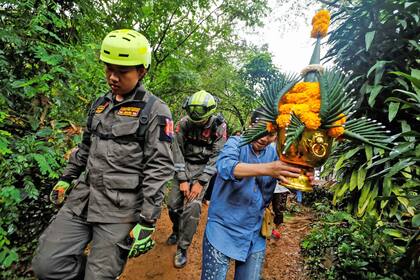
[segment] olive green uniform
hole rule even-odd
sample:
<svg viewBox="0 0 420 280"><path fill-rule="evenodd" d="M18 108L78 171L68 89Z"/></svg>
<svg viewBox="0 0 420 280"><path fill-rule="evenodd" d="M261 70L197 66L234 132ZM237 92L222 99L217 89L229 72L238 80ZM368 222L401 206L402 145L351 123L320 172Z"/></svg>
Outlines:
<svg viewBox="0 0 420 280"><path fill-rule="evenodd" d="M208 122L203 126L194 125L186 116L177 123L173 147L175 170L174 184L169 195L168 205L170 218L173 224L173 232L177 234L178 238L178 248L187 249L190 244L197 228L201 211L201 204L210 179L216 172L215 164L217 159L218 154L226 142L226 124L221 116L211 116ZM185 182L189 182L191 187L197 181L203 185L203 189L197 198L191 201L186 202L185 198L179 187L180 182Z"/></svg>
<svg viewBox="0 0 420 280"><path fill-rule="evenodd" d="M33 268L37 276L42 279L84 279L99 279L115 279L122 271L132 242L128 237L129 232L140 219L153 224L160 215L165 189L165 184L173 175L173 156L170 148L173 131L173 125L169 109L165 103L146 91L140 84L133 91L129 93L122 102L116 102L111 92L98 100L90 110L88 124L83 136L83 140L71 157L61 179L69 181L76 179L75 185L66 202L54 220L41 236L39 246L33 261ZM91 248L84 274L83 249L91 241ZM146 128L142 136L139 132L141 127ZM143 116L141 111L149 111L149 115Z"/></svg>

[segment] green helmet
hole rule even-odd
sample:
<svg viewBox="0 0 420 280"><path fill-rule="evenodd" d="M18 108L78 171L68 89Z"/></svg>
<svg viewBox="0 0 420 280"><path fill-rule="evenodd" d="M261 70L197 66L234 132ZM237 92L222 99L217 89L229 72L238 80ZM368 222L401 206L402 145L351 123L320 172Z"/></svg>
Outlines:
<svg viewBox="0 0 420 280"><path fill-rule="evenodd" d="M193 122L200 122L207 119L215 112L217 105L216 98L209 93L203 90L200 90L188 98L184 103L183 108L186 110L189 117Z"/></svg>
<svg viewBox="0 0 420 280"><path fill-rule="evenodd" d="M122 29L118 30L115 30L109 33L104 39L101 46L100 58L103 62L123 66L133 66L142 65L146 68L150 67L151 60L151 48L149 42L143 35L136 31L128 29Z"/></svg>

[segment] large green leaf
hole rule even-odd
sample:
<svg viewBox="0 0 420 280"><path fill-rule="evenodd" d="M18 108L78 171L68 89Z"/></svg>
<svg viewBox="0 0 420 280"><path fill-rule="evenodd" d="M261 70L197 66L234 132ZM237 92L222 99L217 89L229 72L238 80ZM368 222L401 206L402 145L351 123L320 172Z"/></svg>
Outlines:
<svg viewBox="0 0 420 280"><path fill-rule="evenodd" d="M383 88L383 86L381 85L377 85L373 87L370 93L370 95L368 101L369 105L372 107L374 106L376 98Z"/></svg>
<svg viewBox="0 0 420 280"><path fill-rule="evenodd" d="M416 214L412 219L412 226L416 228L417 226L417 228L420 227L420 213L418 214Z"/></svg>
<svg viewBox="0 0 420 280"><path fill-rule="evenodd" d="M375 36L376 31L370 31L365 34L365 45L366 51L368 51L370 47Z"/></svg>
<svg viewBox="0 0 420 280"><path fill-rule="evenodd" d="M391 122L395 117L397 115L400 104L400 103L395 102L391 102L389 103L388 114L388 120Z"/></svg>
<svg viewBox="0 0 420 280"><path fill-rule="evenodd" d="M394 71L396 72L390 72L390 73L398 75L403 77L411 81L415 87L420 88L420 77L415 77L399 71ZM418 72L414 72L415 76L417 73ZM420 71L418 70L416 69L416 71Z"/></svg>

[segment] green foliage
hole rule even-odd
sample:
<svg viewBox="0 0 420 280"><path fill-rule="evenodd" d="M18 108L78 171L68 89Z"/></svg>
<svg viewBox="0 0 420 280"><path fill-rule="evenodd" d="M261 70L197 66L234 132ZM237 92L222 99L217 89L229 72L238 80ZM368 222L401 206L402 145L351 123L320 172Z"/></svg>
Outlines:
<svg viewBox="0 0 420 280"><path fill-rule="evenodd" d="M338 182L334 187L333 205L354 215L352 221L347 220L351 227L343 228L338 225L330 226L319 224L316 229L308 238L310 244L305 243L309 263L315 268L310 270L315 278L372 279L412 279L419 274L418 268L419 256L418 250L420 241L418 228L420 180L419 153L419 135L415 128L419 126L419 61L417 60L419 48L419 35L418 31L420 4L413 1L391 0L382 1L372 0L361 0L336 5L333 17L336 27L330 34L329 43L332 47L327 54L326 59L333 59L339 68L347 73L351 73L351 81L347 87L364 113L355 122L346 123L345 129L384 144L391 142L397 143L390 152L379 146L358 145L347 143L336 148L325 166L324 173L333 173ZM377 120L387 128L391 130L392 136L374 133L375 125L369 119ZM333 256L329 263L328 269L321 267L326 263L315 255ZM348 246L355 256L342 255L342 246ZM366 241L355 239L360 234ZM355 274L349 276L350 266ZM325 243L318 239L321 235ZM389 259L384 258L388 253Z"/></svg>
<svg viewBox="0 0 420 280"><path fill-rule="evenodd" d="M225 116L231 129L244 128L248 113L256 107L258 97L253 90L258 77L276 71L271 61L269 53L241 43L235 29L238 23L251 27L261 24L261 19L267 12L266 0L248 2L244 0L224 1L216 5L210 1L141 1L134 10L132 1L16 1L12 0L0 3L0 85L2 89L0 98L0 278L9 279L28 275L27 270L39 236L55 211L48 200L49 191L57 180L65 163L63 155L80 141L80 129L84 124L88 105L98 96L109 90L104 78L103 67L98 61L99 46L106 33L117 28L134 28L146 35L153 47L152 65L145 81L146 87L168 103L176 121L182 116L181 105L184 97L200 89L206 89L221 99L220 109Z"/></svg>
<svg viewBox="0 0 420 280"><path fill-rule="evenodd" d="M333 171L339 181L335 188L334 202L341 205L361 218L367 214L386 219L396 219L403 223L408 223L415 214L415 207L406 196L418 196L420 171L417 153L419 142L418 133L413 129L419 125L418 99L416 82L419 33L418 28L420 4L416 2L391 0L384 1L364 0L355 2L349 7L339 7L332 17L338 26L331 32L329 43L332 47L327 54L327 59L334 59L339 68L353 76L348 88L353 91L362 109L366 111L366 118L349 125L349 132L358 131L360 123L370 118L377 120L391 130L394 136L372 133L368 127L362 135L386 143L393 140L397 146L389 153L379 146L375 148L362 145L348 145L336 153L341 155L330 159L336 163ZM396 75L392 73L413 73ZM407 81L404 77L410 76ZM371 124L373 130L375 124Z"/></svg>
<svg viewBox="0 0 420 280"><path fill-rule="evenodd" d="M301 246L305 261L305 265L310 269L310 275L312 279L415 279L418 274L418 268L412 267L401 267L399 262L406 248L396 245L394 239L403 239L407 233L403 231L390 229L387 225L380 225L375 218L369 216L364 220L357 220L348 213L339 211L331 211L315 224L310 234L302 241Z"/></svg>

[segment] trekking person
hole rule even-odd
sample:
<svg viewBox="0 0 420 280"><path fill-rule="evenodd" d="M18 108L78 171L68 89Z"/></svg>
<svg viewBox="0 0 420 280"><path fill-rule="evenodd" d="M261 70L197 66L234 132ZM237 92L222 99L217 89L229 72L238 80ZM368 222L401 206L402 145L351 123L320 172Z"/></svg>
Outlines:
<svg viewBox="0 0 420 280"><path fill-rule="evenodd" d="M217 104L216 98L206 91L202 90L195 93L186 100L183 107L188 114L177 123L173 146L175 169L174 183L169 195L168 206L170 218L173 224L173 231L167 240L167 245L173 245L177 244L177 250L174 259L174 267L181 268L187 264L187 250L191 243L197 228L201 212L201 207L202 201L212 175L216 172L215 164L219 151L223 146L227 138L226 123L221 115L215 115Z"/></svg>
<svg viewBox="0 0 420 280"><path fill-rule="evenodd" d="M272 237L275 239L279 239L281 236L280 231L280 227L284 222L284 216L283 212L287 211L286 210L286 204L289 191L290 192L287 188L283 186L278 183L275 188L272 199L272 207L274 214L274 218L273 220L275 227L272 231Z"/></svg>
<svg viewBox="0 0 420 280"><path fill-rule="evenodd" d="M272 198L273 192L278 180L287 182L284 176L299 177L300 169L279 160L274 146L270 145L276 138L276 134L268 134L249 144L241 146L241 136L230 137L222 150L216 163L217 175L212 195L212 201L209 207L207 224L203 240L202 269L201 280L219 280L226 278L230 260L235 260L235 279L246 280L259 280L265 255L266 238L261 235L261 228L264 213ZM260 116L258 109L252 113L251 123L255 124ZM306 174L312 178L312 172Z"/></svg>
<svg viewBox="0 0 420 280"><path fill-rule="evenodd" d="M165 103L144 89L142 81L149 69L151 61L151 48L146 38L141 34L133 30L124 29L110 32L104 39L101 46L100 59L105 65L106 79L111 91L97 99L90 108L82 141L71 155L63 174L51 192L50 199L54 204L61 205L68 194L67 200L39 239L39 245L33 260L33 270L39 279L116 279L121 273L128 256L135 257L148 251L155 245L151 237L155 229L155 223L161 212L161 205L164 198L165 184L173 175L173 158L170 145L173 137L173 124L169 108ZM84 251L90 242L90 252L86 258ZM76 180L72 189L71 185L72 180Z"/></svg>

